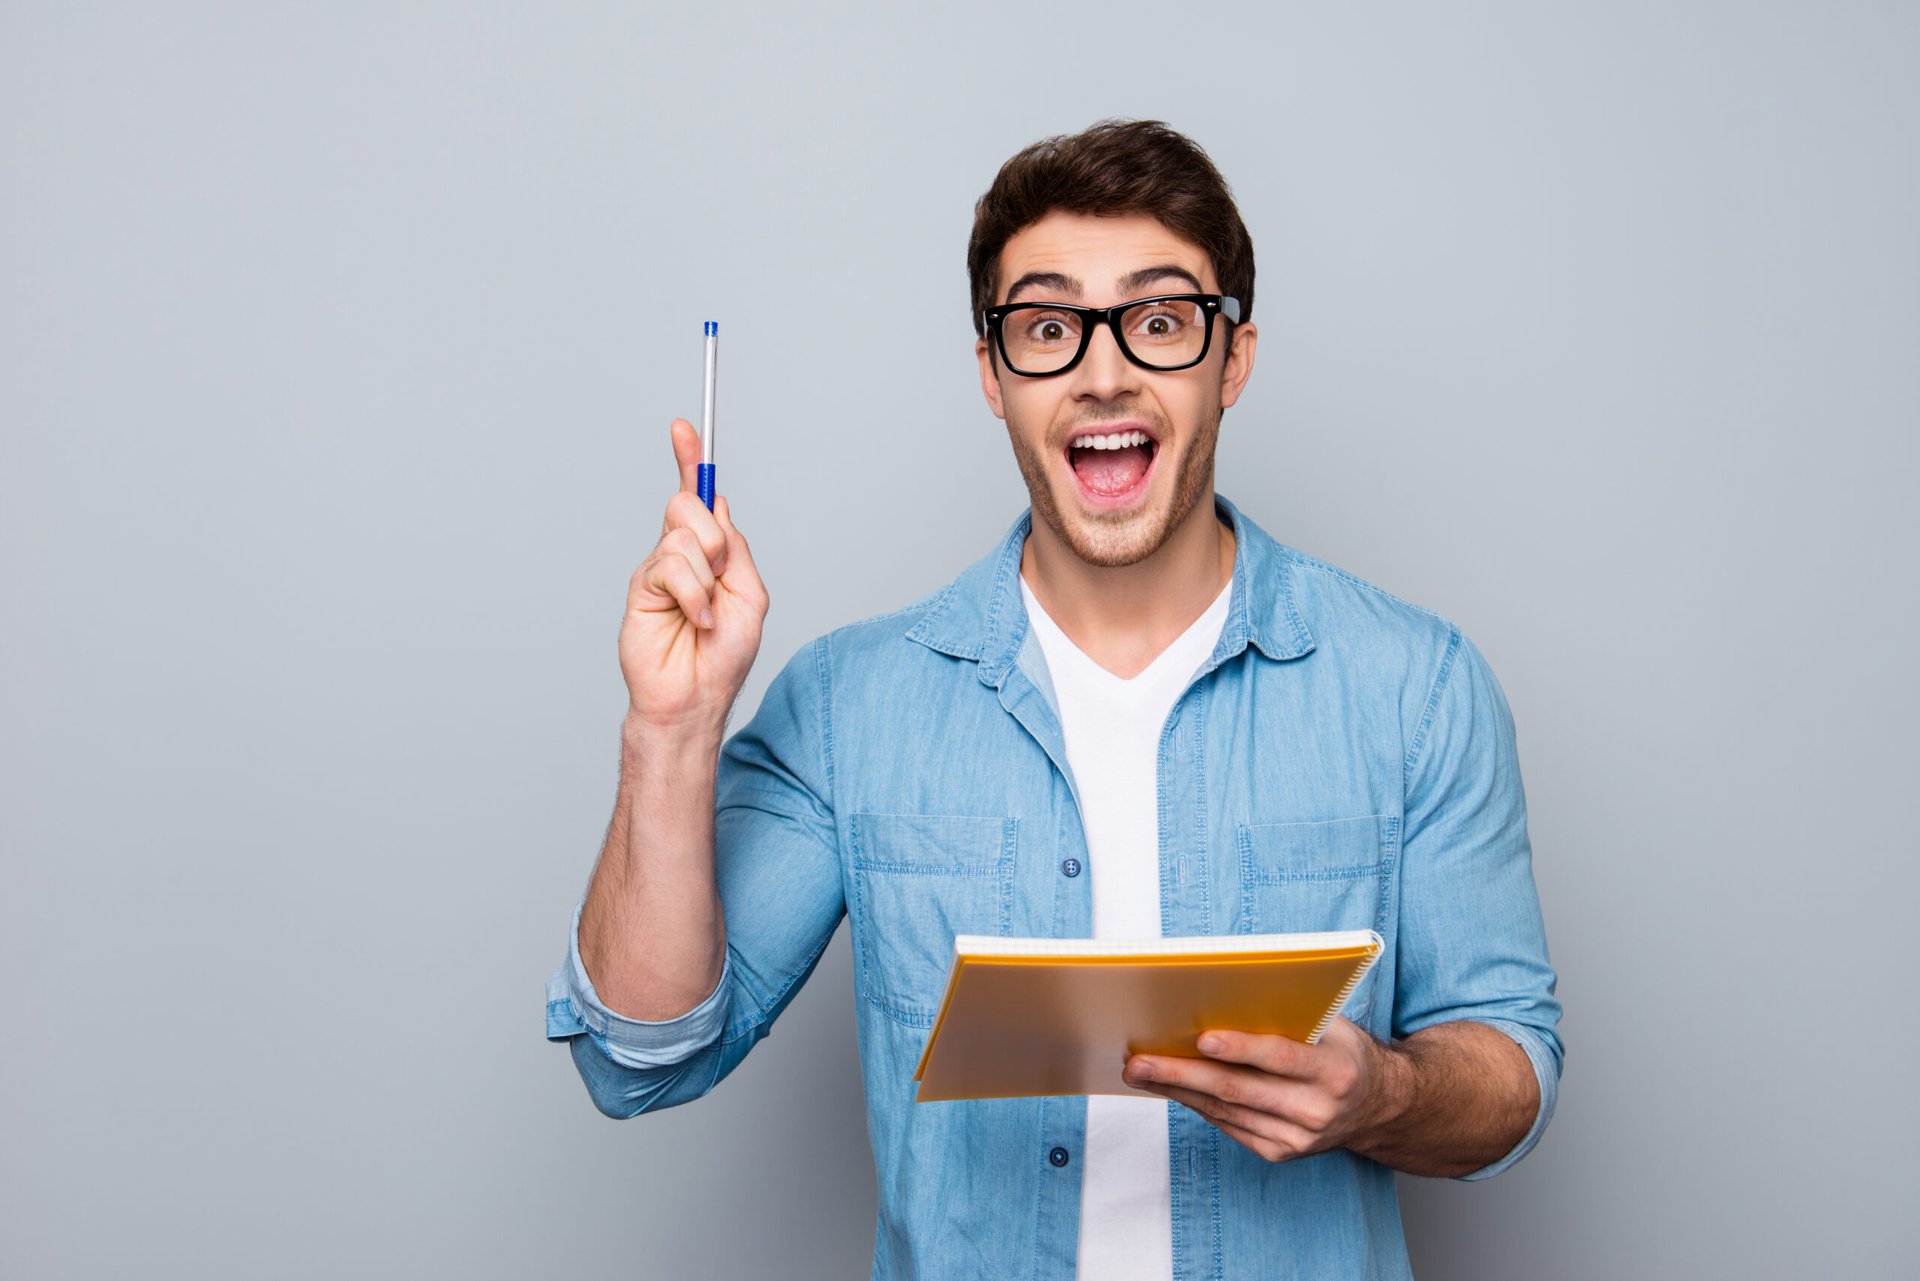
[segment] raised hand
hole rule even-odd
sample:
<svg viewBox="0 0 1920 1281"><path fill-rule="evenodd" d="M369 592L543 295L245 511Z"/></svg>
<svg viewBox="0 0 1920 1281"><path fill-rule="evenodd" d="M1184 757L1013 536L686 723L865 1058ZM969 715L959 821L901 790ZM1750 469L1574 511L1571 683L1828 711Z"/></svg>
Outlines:
<svg viewBox="0 0 1920 1281"><path fill-rule="evenodd" d="M696 475L701 452L697 433L688 421L675 418L669 430L680 473L680 489L667 503L661 538L630 580L626 612L619 638L620 663L630 694L630 716L644 728L672 732L721 726L756 657L769 600L744 537L731 522L727 498L718 495L711 513L697 496Z"/></svg>

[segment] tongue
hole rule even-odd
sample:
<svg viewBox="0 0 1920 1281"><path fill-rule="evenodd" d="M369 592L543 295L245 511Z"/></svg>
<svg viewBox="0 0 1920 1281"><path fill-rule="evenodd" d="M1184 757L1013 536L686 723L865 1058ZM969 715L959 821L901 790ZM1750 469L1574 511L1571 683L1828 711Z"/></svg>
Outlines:
<svg viewBox="0 0 1920 1281"><path fill-rule="evenodd" d="M1150 458L1148 448L1143 445L1111 450L1079 448L1072 450L1072 465L1082 483L1091 491L1105 495L1115 495L1126 492L1136 485L1148 469Z"/></svg>

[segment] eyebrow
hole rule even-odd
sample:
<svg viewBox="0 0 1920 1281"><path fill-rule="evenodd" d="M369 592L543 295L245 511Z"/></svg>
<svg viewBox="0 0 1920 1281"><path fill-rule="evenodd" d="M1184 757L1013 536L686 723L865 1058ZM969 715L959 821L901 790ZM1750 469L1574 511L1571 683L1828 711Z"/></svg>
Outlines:
<svg viewBox="0 0 1920 1281"><path fill-rule="evenodd" d="M1024 288L1043 288L1074 297L1081 296L1082 288L1077 280L1057 272L1029 272L1014 282L1007 292L1006 301L1010 304Z"/></svg>
<svg viewBox="0 0 1920 1281"><path fill-rule="evenodd" d="M1172 264L1162 264L1135 271L1119 282L1120 290L1124 295L1161 279L1172 277L1183 280L1190 284L1193 292L1203 292L1200 280L1186 269Z"/></svg>
<svg viewBox="0 0 1920 1281"><path fill-rule="evenodd" d="M1162 279L1174 278L1187 282L1194 292L1203 292L1201 282L1188 269L1172 264L1162 264L1139 269L1117 281L1119 292L1126 295ZM1029 272L1015 281L1007 291L1006 302L1011 304L1024 288L1055 290L1068 297L1080 297L1083 291L1080 282L1059 272Z"/></svg>

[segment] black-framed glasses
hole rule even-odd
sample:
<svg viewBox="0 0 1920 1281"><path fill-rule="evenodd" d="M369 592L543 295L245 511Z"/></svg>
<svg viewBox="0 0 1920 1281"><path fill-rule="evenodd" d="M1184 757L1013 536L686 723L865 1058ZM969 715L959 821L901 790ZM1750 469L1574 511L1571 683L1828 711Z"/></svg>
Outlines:
<svg viewBox="0 0 1920 1281"><path fill-rule="evenodd" d="M1085 355L1094 332L1103 324L1109 327L1122 352L1136 365L1159 373L1188 368L1201 362L1209 352L1215 314L1232 323L1240 322L1240 300L1222 294L1164 294L1129 301L1107 308L1091 308L1056 302L1024 302L985 308L982 316L1008 370L1025 377L1051 376L1072 370Z"/></svg>

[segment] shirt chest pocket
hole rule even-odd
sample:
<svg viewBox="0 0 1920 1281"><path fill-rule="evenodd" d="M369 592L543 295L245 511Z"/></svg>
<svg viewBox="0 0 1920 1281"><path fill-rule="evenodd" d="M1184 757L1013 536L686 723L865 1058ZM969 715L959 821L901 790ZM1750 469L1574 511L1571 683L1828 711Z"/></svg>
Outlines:
<svg viewBox="0 0 1920 1281"><path fill-rule="evenodd" d="M1389 885L1397 852L1399 819L1392 816L1367 816L1321 822L1241 824L1238 833L1244 929L1251 933L1298 933L1373 929L1387 935ZM1353 1022L1365 1024L1371 1011L1379 966L1375 966L1352 995L1343 1013Z"/></svg>
<svg viewBox="0 0 1920 1281"><path fill-rule="evenodd" d="M857 813L851 819L854 895L852 926L859 990L864 998L896 1021L918 1028L931 1027L957 934L1005 935L1010 927L1017 820L997 817Z"/></svg>

